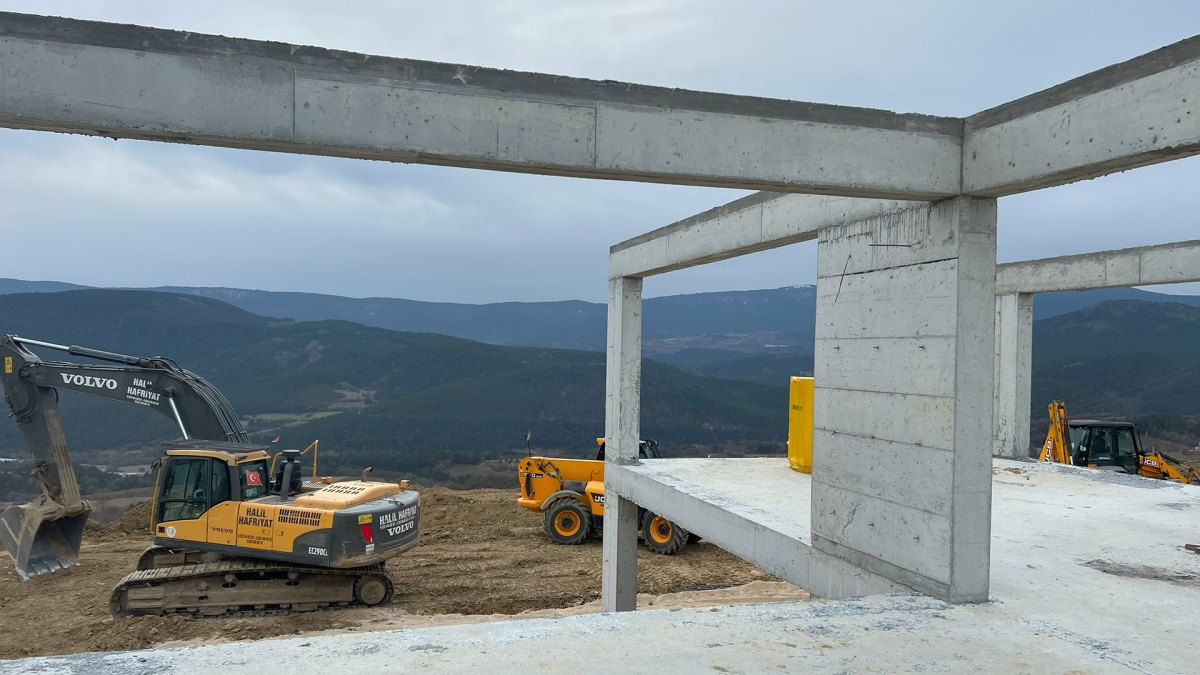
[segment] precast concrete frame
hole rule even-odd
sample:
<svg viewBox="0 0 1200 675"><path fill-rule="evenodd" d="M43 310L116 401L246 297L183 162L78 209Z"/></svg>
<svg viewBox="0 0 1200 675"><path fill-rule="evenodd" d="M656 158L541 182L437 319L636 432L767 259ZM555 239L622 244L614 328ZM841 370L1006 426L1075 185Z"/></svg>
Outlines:
<svg viewBox="0 0 1200 675"><path fill-rule="evenodd" d="M86 21L0 12L0 127L543 174L767 190L799 195L750 197L717 216L679 224L615 247L611 255L606 430L612 499L606 524L602 604L606 610L633 609L636 574L633 555L635 509L626 498L635 483L640 396L641 279L645 276L818 236L818 355L817 446L812 490L812 544L776 566L821 594L854 595L907 586L953 600L986 599L994 391L995 198L1200 153L1200 36L964 119L691 91L376 56L304 46ZM857 459L903 456L910 467L901 473L862 469ZM754 560L752 547L773 537L724 542ZM682 514L679 521L704 535L707 521Z"/></svg>
<svg viewBox="0 0 1200 675"><path fill-rule="evenodd" d="M1200 281L1200 240L1180 242L1002 264L997 266L996 333L994 439L993 454L1006 457L1027 457L1030 449L1031 387L1033 329L1033 295L1039 293L1184 283Z"/></svg>
<svg viewBox="0 0 1200 675"><path fill-rule="evenodd" d="M964 119L961 197L923 207L760 193L611 247L610 262L610 316L624 316L618 332L609 328L609 367L626 369L609 377L608 407L637 408L641 333L628 325L640 319L640 286L643 277L819 237L815 444L811 499L811 546L792 547L791 556L813 558L820 550L871 575L952 600L987 599L990 537L990 454L1015 454L1017 430L1027 432L1033 291L1188 281L1200 273L1192 248L1186 243L1007 265L997 271L995 263L995 197L1072 182L1195 152L1200 74L1200 36ZM637 427L609 426L608 437L622 439L608 454L609 501L628 511L633 496L703 535L716 519L696 520L696 501L654 486L635 467ZM636 585L635 535L628 519L606 524L603 605L609 611L634 609L628 588ZM814 572L812 563L793 566L786 578L822 596L853 594L851 576ZM766 549L755 532L719 543L778 573L784 548ZM637 418L608 416L609 423L637 423ZM948 261L954 263L941 271L928 268Z"/></svg>

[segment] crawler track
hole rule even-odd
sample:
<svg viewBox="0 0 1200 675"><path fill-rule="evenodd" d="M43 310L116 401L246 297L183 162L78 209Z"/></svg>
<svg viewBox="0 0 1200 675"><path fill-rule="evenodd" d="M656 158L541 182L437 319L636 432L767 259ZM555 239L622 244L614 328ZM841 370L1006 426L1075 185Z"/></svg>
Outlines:
<svg viewBox="0 0 1200 675"><path fill-rule="evenodd" d="M112 592L109 605L112 615L118 617L172 614L195 618L208 617L268 616L330 608L380 605L390 601L394 590L382 564L350 569L333 569L240 558L229 558L217 561L142 569L131 573L119 582Z"/></svg>

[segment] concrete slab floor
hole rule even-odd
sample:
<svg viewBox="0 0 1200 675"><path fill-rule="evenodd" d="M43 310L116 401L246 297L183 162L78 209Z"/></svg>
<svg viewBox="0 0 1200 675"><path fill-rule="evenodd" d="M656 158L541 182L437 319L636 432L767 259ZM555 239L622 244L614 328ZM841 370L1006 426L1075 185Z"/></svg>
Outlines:
<svg viewBox="0 0 1200 675"><path fill-rule="evenodd" d="M890 594L861 599L575 616L361 634L348 634L108 654L89 654L0 662L0 673L67 673L253 672L267 669L297 673L337 671L342 675L422 668L441 673L480 669L490 672L752 672L777 671L914 672L1194 672L1200 639L1200 556L1185 550L1183 544L1200 542L1200 488L1082 469L997 459L994 469L992 601L980 604L955 606L915 594ZM719 495L728 475L692 473L691 478Z"/></svg>

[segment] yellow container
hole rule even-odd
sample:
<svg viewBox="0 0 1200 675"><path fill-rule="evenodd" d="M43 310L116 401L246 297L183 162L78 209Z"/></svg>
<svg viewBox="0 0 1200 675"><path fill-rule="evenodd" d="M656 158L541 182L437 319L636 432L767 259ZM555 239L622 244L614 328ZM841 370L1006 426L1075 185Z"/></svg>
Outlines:
<svg viewBox="0 0 1200 675"><path fill-rule="evenodd" d="M812 474L813 458L813 417L814 379L810 377L790 377L790 402L787 446L789 463L792 469L808 474Z"/></svg>

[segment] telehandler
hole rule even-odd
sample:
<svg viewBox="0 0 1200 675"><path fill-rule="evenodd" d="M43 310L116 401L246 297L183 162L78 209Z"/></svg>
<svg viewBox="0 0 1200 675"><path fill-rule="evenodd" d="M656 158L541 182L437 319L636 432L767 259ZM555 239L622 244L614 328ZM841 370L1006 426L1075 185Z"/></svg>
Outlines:
<svg viewBox="0 0 1200 675"><path fill-rule="evenodd" d="M518 476L521 494L517 505L530 510L543 513L543 530L547 538L556 544L573 545L582 544L592 532L602 532L604 508L604 438L596 438L598 448L596 460L570 459L530 456L521 460L518 466ZM667 556L700 539L663 517L639 507L638 516L644 542L651 551ZM652 440L639 441L639 458L659 458L658 444Z"/></svg>
<svg viewBox="0 0 1200 675"><path fill-rule="evenodd" d="M1064 403L1055 400L1048 405L1050 425L1039 456L1040 461L1073 465L1176 481L1185 484L1200 485L1200 472L1177 459L1160 452L1146 451L1143 447L1136 427L1133 423L1092 420L1069 420Z"/></svg>
<svg viewBox="0 0 1200 675"><path fill-rule="evenodd" d="M136 570L116 584L109 605L113 615L175 614L194 616L277 614L333 606L382 604L390 600L394 589L382 563L417 544L419 536L419 494L402 483L369 481L365 470L360 480L333 483L328 477L316 482L316 452L314 443L314 483L301 480L300 450L285 450L272 457L266 448L251 444L237 414L221 392L200 377L161 357L145 358L6 335L0 343L0 376L8 405L35 459L34 475L44 494L28 504L9 507L0 514L0 537L22 580L76 565L90 505L81 498L58 411L59 388L135 405L162 414L177 423L183 439L170 443L158 461L152 513L153 545L140 556ZM63 351L118 366L43 361L30 350L30 346Z"/></svg>

